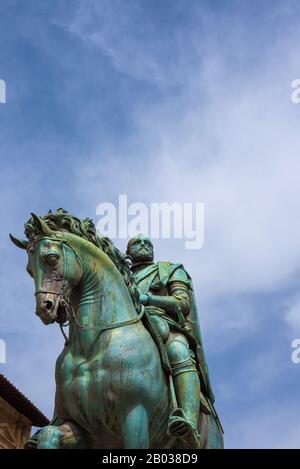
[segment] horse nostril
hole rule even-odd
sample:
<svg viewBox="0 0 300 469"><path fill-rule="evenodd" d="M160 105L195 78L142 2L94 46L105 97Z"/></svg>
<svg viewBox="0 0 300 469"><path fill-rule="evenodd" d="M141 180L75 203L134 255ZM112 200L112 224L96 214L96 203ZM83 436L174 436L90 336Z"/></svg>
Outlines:
<svg viewBox="0 0 300 469"><path fill-rule="evenodd" d="M53 301L52 300L48 300L44 302L47 310L50 310L51 309L53 305Z"/></svg>

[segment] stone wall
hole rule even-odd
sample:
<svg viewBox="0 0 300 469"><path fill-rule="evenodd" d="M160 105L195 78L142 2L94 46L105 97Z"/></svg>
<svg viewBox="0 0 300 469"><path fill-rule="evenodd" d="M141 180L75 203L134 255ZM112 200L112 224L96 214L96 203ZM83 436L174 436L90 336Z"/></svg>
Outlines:
<svg viewBox="0 0 300 469"><path fill-rule="evenodd" d="M31 431L31 423L25 416L21 414L17 411L8 403L4 399L0 397L0 449L6 449L23 448L24 443L26 442L30 435Z"/></svg>

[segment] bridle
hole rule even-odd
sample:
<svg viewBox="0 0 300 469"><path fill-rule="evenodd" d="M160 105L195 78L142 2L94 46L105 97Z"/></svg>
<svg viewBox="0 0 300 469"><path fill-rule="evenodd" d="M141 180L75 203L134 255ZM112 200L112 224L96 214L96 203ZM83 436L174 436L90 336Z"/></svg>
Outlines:
<svg viewBox="0 0 300 469"><path fill-rule="evenodd" d="M65 345L68 345L70 341L66 335L63 328L68 326L72 320L79 329L83 331L97 331L101 333L105 331L133 324L141 320L145 310L144 306L140 304L140 310L136 318L116 323L112 323L105 326L85 326L79 323L70 298L67 291L69 287L65 281L65 275L67 266L66 259L65 246L71 249L83 270L81 259L75 250L68 242L57 237L53 238L47 236L35 240L28 245L27 251L37 242L39 242L44 239L60 242L60 245L63 256L63 274L61 280L61 286L59 291L57 292L49 290L37 290L35 293L35 297L39 294L52 294L59 297L59 304L65 311L67 320L65 321L65 316L63 321L56 320L60 327L60 329L65 340Z"/></svg>

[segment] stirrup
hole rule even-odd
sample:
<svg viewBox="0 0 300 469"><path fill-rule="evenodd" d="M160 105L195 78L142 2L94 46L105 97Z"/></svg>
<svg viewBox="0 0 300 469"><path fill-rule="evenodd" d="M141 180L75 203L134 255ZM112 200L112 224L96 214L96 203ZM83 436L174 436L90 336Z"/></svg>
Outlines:
<svg viewBox="0 0 300 469"><path fill-rule="evenodd" d="M196 449L200 448L200 436L197 430L193 424L189 420L185 415L183 410L180 408L176 408L172 413L169 419L168 429L167 432L170 437L182 439L184 443L186 443L192 448Z"/></svg>

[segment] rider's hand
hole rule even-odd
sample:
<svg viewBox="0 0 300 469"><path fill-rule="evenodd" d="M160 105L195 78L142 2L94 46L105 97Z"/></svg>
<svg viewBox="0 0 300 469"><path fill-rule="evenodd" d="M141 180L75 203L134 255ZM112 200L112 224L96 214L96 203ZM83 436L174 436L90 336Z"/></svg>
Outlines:
<svg viewBox="0 0 300 469"><path fill-rule="evenodd" d="M143 305L147 305L149 300L149 295L147 294L140 294L139 299L140 303Z"/></svg>

